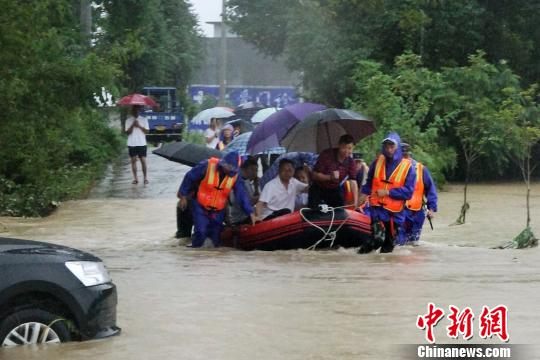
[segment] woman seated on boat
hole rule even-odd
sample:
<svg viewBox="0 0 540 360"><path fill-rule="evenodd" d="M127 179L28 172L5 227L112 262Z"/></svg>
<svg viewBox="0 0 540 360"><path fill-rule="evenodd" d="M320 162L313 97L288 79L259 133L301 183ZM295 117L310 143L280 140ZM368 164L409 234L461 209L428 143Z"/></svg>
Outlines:
<svg viewBox="0 0 540 360"><path fill-rule="evenodd" d="M294 171L294 165L292 161L288 159L282 159L279 163L279 171L277 176L266 184L263 189L259 198L259 201L256 206L256 213L258 217L264 220L269 220L279 216L291 213L294 209L296 196L307 189L309 185L298 180L293 177Z"/></svg>

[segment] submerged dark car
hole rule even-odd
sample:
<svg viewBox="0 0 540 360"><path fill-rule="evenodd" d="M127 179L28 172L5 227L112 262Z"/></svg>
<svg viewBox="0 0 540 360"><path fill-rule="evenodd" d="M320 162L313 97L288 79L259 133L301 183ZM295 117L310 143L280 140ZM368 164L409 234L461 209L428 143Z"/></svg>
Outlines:
<svg viewBox="0 0 540 360"><path fill-rule="evenodd" d="M101 338L118 334L120 330L116 325L116 312L117 298L116 287L112 282L102 261L93 255L74 249L48 243L0 237L0 346L7 347L21 345L43 343L58 343L73 340L83 340Z"/></svg>

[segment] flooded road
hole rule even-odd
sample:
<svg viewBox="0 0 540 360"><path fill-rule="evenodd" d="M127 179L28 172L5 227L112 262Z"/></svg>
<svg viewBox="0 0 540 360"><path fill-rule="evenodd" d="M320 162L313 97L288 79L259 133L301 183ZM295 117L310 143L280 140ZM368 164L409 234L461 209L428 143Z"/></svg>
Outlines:
<svg viewBox="0 0 540 360"><path fill-rule="evenodd" d="M483 305L493 306L504 303L509 309L510 343L538 345L540 315L536 311L540 286L540 253L538 248L523 250L494 250L490 248L510 240L523 228L525 221L525 189L521 183L497 185L475 185L470 188L470 209L467 225L447 226L457 218L462 197L461 186L450 186L440 194L440 212L434 221L435 231L425 226L422 246L398 248L391 254L356 255L355 250L319 251L243 252L229 249L195 250L179 246L173 237L175 230L175 194L182 177L188 168L151 155L148 159L150 185L132 185L127 155L120 159L110 168L105 178L90 194L88 199L63 203L57 212L45 219L0 218L0 235L54 242L90 251L104 260L119 291L118 324L123 330L120 336L103 340L44 347L0 350L0 359L348 359L400 359L398 344L425 343L424 332L416 328L416 316L425 313L428 301L447 310L449 305L470 306L478 316ZM540 235L540 184L533 187L531 203L534 232ZM445 335L446 318L434 329L438 342L451 342ZM490 342L479 338L476 319L473 343Z"/></svg>

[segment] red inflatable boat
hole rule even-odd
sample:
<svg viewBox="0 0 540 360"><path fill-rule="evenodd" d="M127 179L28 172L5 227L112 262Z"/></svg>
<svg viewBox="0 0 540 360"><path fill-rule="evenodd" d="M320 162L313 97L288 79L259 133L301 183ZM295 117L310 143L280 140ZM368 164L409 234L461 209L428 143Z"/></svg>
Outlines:
<svg viewBox="0 0 540 360"><path fill-rule="evenodd" d="M234 228L226 228L222 234L222 245L245 250L266 250L315 249L333 247L359 247L361 243L370 238L370 226L371 222L369 217L357 211L341 209L326 212L304 209L301 215L299 211L270 220L261 222L253 226L244 224Z"/></svg>

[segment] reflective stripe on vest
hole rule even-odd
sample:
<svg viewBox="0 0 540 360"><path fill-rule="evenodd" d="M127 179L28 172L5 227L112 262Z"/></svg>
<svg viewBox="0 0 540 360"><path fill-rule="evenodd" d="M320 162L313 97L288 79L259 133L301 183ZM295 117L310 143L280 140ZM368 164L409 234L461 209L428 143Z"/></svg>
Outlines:
<svg viewBox="0 0 540 360"><path fill-rule="evenodd" d="M411 210L415 211L419 211L422 207L423 203L424 188L423 175L423 165L417 161L416 168L416 172L417 176L416 179L415 188L411 199L406 202L406 207Z"/></svg>
<svg viewBox="0 0 540 360"><path fill-rule="evenodd" d="M211 158L208 162L208 166L205 177L200 183L197 198L198 201L201 206L208 210L220 211L224 209L227 203L228 197L237 179L238 175L231 177L227 175L219 185L219 173L217 168L219 160L218 158Z"/></svg>
<svg viewBox="0 0 540 360"><path fill-rule="evenodd" d="M377 190L382 189L391 190L391 189L403 187L409 170L411 166L411 163L409 159L402 159L398 165L387 180L385 167L386 163L384 155L380 155L377 160L375 167L372 185L372 192L370 198L370 206L382 206L383 208L392 212L399 212L403 209L405 202L404 200L394 199L389 196L378 197Z"/></svg>

